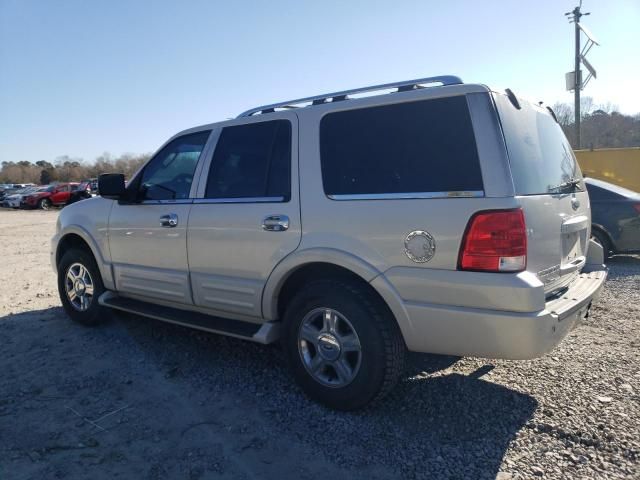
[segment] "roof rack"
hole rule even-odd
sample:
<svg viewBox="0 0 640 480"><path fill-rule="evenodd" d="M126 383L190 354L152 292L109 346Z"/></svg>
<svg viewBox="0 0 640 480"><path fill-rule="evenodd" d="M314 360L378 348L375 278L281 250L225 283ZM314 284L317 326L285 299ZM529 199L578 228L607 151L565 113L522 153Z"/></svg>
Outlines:
<svg viewBox="0 0 640 480"><path fill-rule="evenodd" d="M458 76L446 75L391 83L371 86L314 96L273 104L257 107L241 113L238 117L244 117L251 116L258 113L262 114L273 113L277 108L284 109L290 109L297 108L297 104L311 103L313 105L317 105L325 103L347 100L349 95L396 88L398 92L407 91L422 88L431 84L440 84L440 86L455 85L464 83Z"/></svg>

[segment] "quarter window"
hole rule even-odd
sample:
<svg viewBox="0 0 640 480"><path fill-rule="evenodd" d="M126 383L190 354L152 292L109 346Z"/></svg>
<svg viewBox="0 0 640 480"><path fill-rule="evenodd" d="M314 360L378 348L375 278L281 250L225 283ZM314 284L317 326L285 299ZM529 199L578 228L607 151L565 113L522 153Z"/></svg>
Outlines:
<svg viewBox="0 0 640 480"><path fill-rule="evenodd" d="M442 192L467 192L484 190L474 134L465 96L447 98L427 100L331 113L322 118L320 129L320 147L323 185L326 194L331 196L367 194L400 194Z"/></svg>
<svg viewBox="0 0 640 480"><path fill-rule="evenodd" d="M183 136L173 140L158 153L147 165L143 171L139 189L141 200L164 200L185 199L189 197L196 165L211 131L204 131Z"/></svg>
<svg viewBox="0 0 640 480"><path fill-rule="evenodd" d="M212 161L205 194L206 198L248 198L265 197L282 201L288 201L290 196L291 144L291 123L285 119L227 127L222 130Z"/></svg>

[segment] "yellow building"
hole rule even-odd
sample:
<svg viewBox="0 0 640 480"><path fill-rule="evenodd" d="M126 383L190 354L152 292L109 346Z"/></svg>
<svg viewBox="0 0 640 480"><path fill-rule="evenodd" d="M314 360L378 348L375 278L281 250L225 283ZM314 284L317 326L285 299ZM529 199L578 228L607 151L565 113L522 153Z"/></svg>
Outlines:
<svg viewBox="0 0 640 480"><path fill-rule="evenodd" d="M590 150L576 150L575 154L581 169L584 176L600 179L635 191L640 191L640 147L632 148L609 148Z"/></svg>

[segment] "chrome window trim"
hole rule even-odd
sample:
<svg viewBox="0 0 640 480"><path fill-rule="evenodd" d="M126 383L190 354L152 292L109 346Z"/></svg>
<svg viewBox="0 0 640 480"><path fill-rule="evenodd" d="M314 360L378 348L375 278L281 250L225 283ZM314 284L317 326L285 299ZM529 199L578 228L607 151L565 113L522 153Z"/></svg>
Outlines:
<svg viewBox="0 0 640 480"><path fill-rule="evenodd" d="M144 200L138 203L131 203L134 205L162 205L185 204L189 204L193 203L193 198L188 198L186 199L177 199L155 200Z"/></svg>
<svg viewBox="0 0 640 480"><path fill-rule="evenodd" d="M422 192L400 193L386 193L382 194L378 193L374 194L342 194L326 195L329 199L337 201L356 200L383 200L406 199L429 199L452 198L475 198L484 197L486 193L482 190L477 191L460 191L438 192Z"/></svg>
<svg viewBox="0 0 640 480"><path fill-rule="evenodd" d="M206 198L194 199L193 202L195 204L222 204L245 203L286 203L285 197L281 196L275 197L249 197L227 198Z"/></svg>

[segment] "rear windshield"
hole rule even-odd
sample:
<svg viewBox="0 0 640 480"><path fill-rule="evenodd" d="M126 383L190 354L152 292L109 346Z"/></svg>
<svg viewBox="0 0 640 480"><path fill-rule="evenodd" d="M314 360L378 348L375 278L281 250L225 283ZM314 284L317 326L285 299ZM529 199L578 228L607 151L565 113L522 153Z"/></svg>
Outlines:
<svg viewBox="0 0 640 480"><path fill-rule="evenodd" d="M343 111L328 114L322 119L320 129L320 145L322 176L325 193L331 197L362 195L372 196L390 194L435 193L461 194L482 191L483 185L474 133L465 96L436 99Z"/></svg>
<svg viewBox="0 0 640 480"><path fill-rule="evenodd" d="M520 110L516 109L504 94L494 94L504 134L516 194L521 195L552 194L567 192L566 183L575 180L580 181L575 189L585 190L581 172L572 149L559 125L548 112L523 102Z"/></svg>

